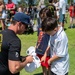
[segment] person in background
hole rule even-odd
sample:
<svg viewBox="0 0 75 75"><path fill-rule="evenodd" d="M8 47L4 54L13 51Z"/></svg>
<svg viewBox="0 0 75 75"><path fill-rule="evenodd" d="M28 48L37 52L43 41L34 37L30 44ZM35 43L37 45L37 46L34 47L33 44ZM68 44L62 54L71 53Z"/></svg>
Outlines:
<svg viewBox="0 0 75 75"><path fill-rule="evenodd" d="M14 17L16 6L12 1L13 0L8 0L8 3L6 5L6 9L8 13L8 19L11 19L12 17L13 15Z"/></svg>
<svg viewBox="0 0 75 75"><path fill-rule="evenodd" d="M33 14L34 16L33 11L34 13L33 6L32 5L29 5L28 12L28 14L31 18L33 21Z"/></svg>
<svg viewBox="0 0 75 75"><path fill-rule="evenodd" d="M59 20L59 1L58 0L54 0L53 5L55 6L56 10L57 20Z"/></svg>
<svg viewBox="0 0 75 75"><path fill-rule="evenodd" d="M48 53L50 53L50 59L48 61L48 65L52 66L51 67L51 75L68 75L69 69L69 60L68 45L68 39L66 34L62 26L58 26L57 18L54 18L48 17L44 19L41 25L43 26L41 26L42 30L43 31L47 34L50 35L50 40L47 48L51 47L49 48L51 49L46 49L46 50L43 57L41 59L41 63L42 61L45 62L46 58Z"/></svg>
<svg viewBox="0 0 75 75"><path fill-rule="evenodd" d="M64 29L64 23L66 11L66 4L67 6L66 0L59 0L59 23Z"/></svg>
<svg viewBox="0 0 75 75"><path fill-rule="evenodd" d="M0 0L0 19L2 27L2 31L3 30L6 28L5 23L6 16L5 5L3 1L4 0Z"/></svg>
<svg viewBox="0 0 75 75"><path fill-rule="evenodd" d="M31 63L33 61L33 57L31 56L21 56L20 51L21 53L21 42L17 35L18 34L20 34L21 35L27 28L30 23L30 17L27 15L23 13L16 13L13 18L11 22L11 24L8 28L8 29L3 30L0 34L1 39L0 42L0 75L20 75L20 71L24 68L27 63Z"/></svg>
<svg viewBox="0 0 75 75"><path fill-rule="evenodd" d="M20 5L17 10L17 12L21 12L19 13L23 12L23 9Z"/></svg>
<svg viewBox="0 0 75 75"><path fill-rule="evenodd" d="M74 27L74 23L75 15L75 9L73 4L72 2L69 8L69 12L70 18L70 26L67 28L73 28Z"/></svg>
<svg viewBox="0 0 75 75"><path fill-rule="evenodd" d="M53 0L49 0L49 5L47 6L51 9L52 13L53 18L54 17L57 17L56 8L53 3L55 1ZM50 7L48 6L52 6L53 7ZM48 15L48 17L49 17L49 16Z"/></svg>

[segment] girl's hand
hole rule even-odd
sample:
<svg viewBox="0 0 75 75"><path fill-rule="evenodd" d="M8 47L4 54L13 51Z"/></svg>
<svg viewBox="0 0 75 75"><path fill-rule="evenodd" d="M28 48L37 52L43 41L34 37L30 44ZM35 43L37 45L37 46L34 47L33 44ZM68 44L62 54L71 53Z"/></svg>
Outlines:
<svg viewBox="0 0 75 75"><path fill-rule="evenodd" d="M41 62L45 62L46 58L45 54L41 59Z"/></svg>

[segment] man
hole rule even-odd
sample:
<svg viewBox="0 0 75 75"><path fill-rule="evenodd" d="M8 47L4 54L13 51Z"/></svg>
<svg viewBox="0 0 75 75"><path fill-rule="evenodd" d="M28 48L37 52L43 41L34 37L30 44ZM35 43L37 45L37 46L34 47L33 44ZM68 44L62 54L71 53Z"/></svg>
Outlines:
<svg viewBox="0 0 75 75"><path fill-rule="evenodd" d="M18 38L16 34L22 34L26 29L30 21L29 15L28 17L26 14L22 13L16 13L14 16L10 26L9 25L8 29L5 29L5 30L1 32L0 37L0 48L1 46L0 55L0 75L19 75L20 70L22 70L25 66L26 64L32 62L33 60L32 56L28 56L26 57L20 56L21 48L21 42L19 38Z"/></svg>

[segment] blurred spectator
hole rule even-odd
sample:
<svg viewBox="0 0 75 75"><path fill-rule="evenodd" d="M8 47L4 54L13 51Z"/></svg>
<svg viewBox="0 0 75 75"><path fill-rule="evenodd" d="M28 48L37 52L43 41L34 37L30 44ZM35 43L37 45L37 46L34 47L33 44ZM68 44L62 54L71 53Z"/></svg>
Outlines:
<svg viewBox="0 0 75 75"><path fill-rule="evenodd" d="M17 10L17 12L18 12L22 13L23 11L23 9L20 5Z"/></svg>
<svg viewBox="0 0 75 75"><path fill-rule="evenodd" d="M34 19L33 21L34 17L34 13L33 6L29 5L28 11L28 15L31 17L31 24L34 25Z"/></svg>
<svg viewBox="0 0 75 75"><path fill-rule="evenodd" d="M66 5L66 0L59 0L59 24L63 27L64 27L64 23L66 11L66 7L67 3Z"/></svg>
<svg viewBox="0 0 75 75"><path fill-rule="evenodd" d="M53 3L55 1L53 0L49 0L49 3L48 8L50 8L52 12L51 13L50 15L48 12L48 15L53 17L57 17L56 14L56 8ZM50 7L51 6L53 7ZM51 14L52 14L52 15L51 16Z"/></svg>
<svg viewBox="0 0 75 75"><path fill-rule="evenodd" d="M8 13L8 18L11 19L11 18L15 13L16 5L11 1L13 0L8 0L8 3L6 5L6 9Z"/></svg>
<svg viewBox="0 0 75 75"><path fill-rule="evenodd" d="M6 17L5 9L5 5L3 1L4 0L0 0L0 19L2 27L2 31L3 30L5 29L5 25L4 21Z"/></svg>
<svg viewBox="0 0 75 75"><path fill-rule="evenodd" d="M75 7L72 2L69 8L70 20L70 24L69 28L73 28L74 27L75 15Z"/></svg>
<svg viewBox="0 0 75 75"><path fill-rule="evenodd" d="M35 20L37 17L37 12L38 14L37 8L38 7L34 6L33 11L34 15L33 13L34 17Z"/></svg>
<svg viewBox="0 0 75 75"><path fill-rule="evenodd" d="M59 18L59 4L58 0L54 0L53 6L54 5L56 9L57 21Z"/></svg>
<svg viewBox="0 0 75 75"><path fill-rule="evenodd" d="M28 10L28 16L29 14L32 19L33 19L33 14L32 16L33 10L33 8L30 4Z"/></svg>

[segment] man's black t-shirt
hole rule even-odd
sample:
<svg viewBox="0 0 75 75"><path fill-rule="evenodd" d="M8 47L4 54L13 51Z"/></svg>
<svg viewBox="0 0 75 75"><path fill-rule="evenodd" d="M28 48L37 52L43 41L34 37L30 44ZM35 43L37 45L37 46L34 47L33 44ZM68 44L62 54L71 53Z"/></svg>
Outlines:
<svg viewBox="0 0 75 75"><path fill-rule="evenodd" d="M19 73L15 74L11 74L8 67L8 60L20 61L20 54L21 46L21 42L19 38L18 38L14 32L14 31L7 29L3 31L0 33L0 49L1 47L0 52L0 75L19 75Z"/></svg>

